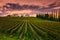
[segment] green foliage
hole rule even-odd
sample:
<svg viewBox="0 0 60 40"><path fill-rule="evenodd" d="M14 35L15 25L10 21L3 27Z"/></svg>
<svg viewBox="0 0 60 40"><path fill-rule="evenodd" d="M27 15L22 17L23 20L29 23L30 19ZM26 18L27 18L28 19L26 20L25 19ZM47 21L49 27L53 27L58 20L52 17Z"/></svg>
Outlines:
<svg viewBox="0 0 60 40"><path fill-rule="evenodd" d="M45 20L37 18L34 18L30 17L32 18L25 17L27 18L21 17L22 18L18 17L2 17L4 18L0 18L0 40L60 40L60 22L57 22Z"/></svg>
<svg viewBox="0 0 60 40"><path fill-rule="evenodd" d="M37 14L36 17L41 19L53 21L57 21L60 22L60 18L53 18L53 16L49 16L48 14L42 14L44 15Z"/></svg>

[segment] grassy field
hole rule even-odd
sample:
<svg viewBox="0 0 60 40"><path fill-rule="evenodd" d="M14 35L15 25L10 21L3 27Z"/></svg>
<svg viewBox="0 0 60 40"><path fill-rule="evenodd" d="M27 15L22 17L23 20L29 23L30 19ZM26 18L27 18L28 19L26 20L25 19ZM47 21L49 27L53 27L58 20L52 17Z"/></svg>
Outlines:
<svg viewBox="0 0 60 40"><path fill-rule="evenodd" d="M28 18L30 17L24 17L26 18L22 17L23 18L15 17L5 17L1 18L0 16L0 40L60 40L60 22L50 21L37 18L32 17Z"/></svg>

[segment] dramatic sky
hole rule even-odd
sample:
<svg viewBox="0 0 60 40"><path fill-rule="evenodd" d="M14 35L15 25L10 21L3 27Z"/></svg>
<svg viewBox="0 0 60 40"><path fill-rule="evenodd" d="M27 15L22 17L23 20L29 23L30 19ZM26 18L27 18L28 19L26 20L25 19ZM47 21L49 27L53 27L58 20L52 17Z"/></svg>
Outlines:
<svg viewBox="0 0 60 40"><path fill-rule="evenodd" d="M44 11L41 9L57 9L58 8L59 10L60 6L60 0L0 0L0 11L2 6L6 6L7 3L11 3L12 5L16 4L20 4L16 6L18 7L15 6L11 7L10 8L15 10L20 8L20 10L25 10L26 10L26 13L28 13L27 10L27 9L30 9L30 11L28 10L30 13L32 9L33 10L39 10L37 11L41 10ZM23 11L19 12L21 13ZM11 6L11 5L10 4L10 6ZM15 8L14 9L14 7L15 7ZM34 13L34 12L33 11L33 13ZM24 11L24 12L25 12L25 11Z"/></svg>
<svg viewBox="0 0 60 40"><path fill-rule="evenodd" d="M18 3L22 5L24 4L31 5L35 5L42 6L46 6L55 2L59 2L60 0L0 0L0 5L4 5L6 3Z"/></svg>

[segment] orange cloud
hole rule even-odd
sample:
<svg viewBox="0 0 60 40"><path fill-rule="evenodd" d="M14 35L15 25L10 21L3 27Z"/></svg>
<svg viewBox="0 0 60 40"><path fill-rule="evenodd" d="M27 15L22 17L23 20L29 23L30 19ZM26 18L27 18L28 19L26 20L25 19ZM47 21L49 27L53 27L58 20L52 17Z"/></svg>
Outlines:
<svg viewBox="0 0 60 40"><path fill-rule="evenodd" d="M13 11L7 11L8 15L17 14L27 14L32 12L32 10L23 10L19 11L15 10Z"/></svg>
<svg viewBox="0 0 60 40"><path fill-rule="evenodd" d="M0 0L0 5L4 5L6 3L18 3L22 5L24 4L33 5L45 6L53 2L58 1L60 0Z"/></svg>

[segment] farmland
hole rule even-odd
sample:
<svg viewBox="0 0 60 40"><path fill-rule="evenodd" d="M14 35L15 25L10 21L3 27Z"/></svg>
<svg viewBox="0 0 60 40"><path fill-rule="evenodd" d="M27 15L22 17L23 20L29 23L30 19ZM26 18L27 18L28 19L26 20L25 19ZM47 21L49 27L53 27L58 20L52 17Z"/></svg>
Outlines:
<svg viewBox="0 0 60 40"><path fill-rule="evenodd" d="M2 17L4 18L0 17L0 40L60 40L60 22L50 21L37 18L32 17L28 18L30 17L21 17L23 18L17 17Z"/></svg>

